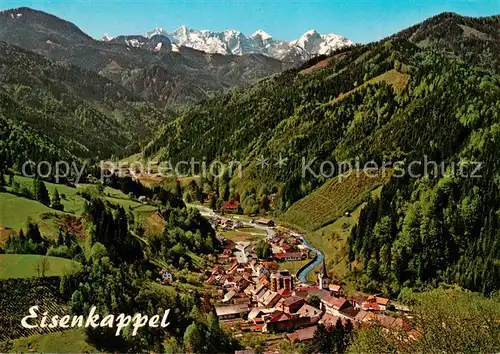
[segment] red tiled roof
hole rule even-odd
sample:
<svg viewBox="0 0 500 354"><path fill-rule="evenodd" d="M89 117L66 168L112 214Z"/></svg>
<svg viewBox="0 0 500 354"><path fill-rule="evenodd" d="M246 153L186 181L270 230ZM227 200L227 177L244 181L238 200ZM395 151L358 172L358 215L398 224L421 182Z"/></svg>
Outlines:
<svg viewBox="0 0 500 354"><path fill-rule="evenodd" d="M233 209L237 208L240 203L237 201L232 202L234 203L226 202L224 204L224 208L229 209Z"/></svg>
<svg viewBox="0 0 500 354"><path fill-rule="evenodd" d="M362 308L363 310L372 311L380 311L380 306L378 304L370 302L365 302L362 304Z"/></svg>
<svg viewBox="0 0 500 354"><path fill-rule="evenodd" d="M290 290L286 289L281 289L277 291L283 298L292 296L293 294L294 293Z"/></svg>
<svg viewBox="0 0 500 354"><path fill-rule="evenodd" d="M278 314L272 317L269 321L270 322L275 322L284 321L288 320L292 318L292 315L283 312L279 312Z"/></svg>
<svg viewBox="0 0 500 354"><path fill-rule="evenodd" d="M259 332L263 330L262 329L264 325L265 324L258 324L256 325L252 327L251 326L251 330L255 332Z"/></svg>
<svg viewBox="0 0 500 354"><path fill-rule="evenodd" d="M300 252L289 252L285 253L278 253L273 256L278 259L296 258L302 258L302 255L304 255Z"/></svg>
<svg viewBox="0 0 500 354"><path fill-rule="evenodd" d="M376 297L376 303L380 305L385 306L389 303L390 300L386 298L378 297Z"/></svg>

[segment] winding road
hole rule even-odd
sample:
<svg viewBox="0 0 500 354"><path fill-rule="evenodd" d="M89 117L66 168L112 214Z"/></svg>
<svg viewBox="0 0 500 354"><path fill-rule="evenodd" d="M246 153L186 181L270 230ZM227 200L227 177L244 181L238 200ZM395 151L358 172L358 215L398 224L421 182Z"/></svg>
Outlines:
<svg viewBox="0 0 500 354"><path fill-rule="evenodd" d="M297 274L298 279L303 283L311 285L314 283L307 281L307 275L317 267L324 259L324 254L320 251L312 246L304 237L295 231L288 229L289 233L292 235L300 238L305 246L314 251L316 255L315 259L313 260ZM187 204L188 208L189 207L195 208L199 210L201 215L205 217L225 217L215 212L209 208L200 205L192 204ZM269 239L273 238L275 234L274 228L269 227L253 223L245 222L240 220L243 224L243 225L261 229L266 231L268 240Z"/></svg>

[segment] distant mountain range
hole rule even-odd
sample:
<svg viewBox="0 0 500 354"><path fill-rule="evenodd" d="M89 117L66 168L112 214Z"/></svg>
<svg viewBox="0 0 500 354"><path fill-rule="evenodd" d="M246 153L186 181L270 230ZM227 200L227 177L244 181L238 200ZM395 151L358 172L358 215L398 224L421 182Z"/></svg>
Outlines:
<svg viewBox="0 0 500 354"><path fill-rule="evenodd" d="M0 12L0 40L48 57L60 63L71 64L94 71L119 84L136 96L148 100L156 101L169 106L197 102L212 96L234 86L244 86L263 78L282 71L291 66L268 56L255 54L235 55L212 54L184 46L173 46L168 38L162 35L140 36L119 36L108 42L93 39L72 23L47 13L29 8L23 7Z"/></svg>
<svg viewBox="0 0 500 354"><path fill-rule="evenodd" d="M108 42L121 42L133 47L148 47L152 38L162 42L161 47L169 42L176 51L180 45L213 54L233 55L256 54L262 54L286 62L294 64L308 60L317 55L328 54L334 50L354 44L348 39L336 34L330 34L322 35L315 30L311 30L305 33L297 40L289 41L275 39L271 35L260 29L250 36L246 36L241 32L233 29L220 32L215 31L191 29L185 26L181 26L173 32L167 32L159 27L149 32L144 36L119 36L115 38L106 34L102 39Z"/></svg>

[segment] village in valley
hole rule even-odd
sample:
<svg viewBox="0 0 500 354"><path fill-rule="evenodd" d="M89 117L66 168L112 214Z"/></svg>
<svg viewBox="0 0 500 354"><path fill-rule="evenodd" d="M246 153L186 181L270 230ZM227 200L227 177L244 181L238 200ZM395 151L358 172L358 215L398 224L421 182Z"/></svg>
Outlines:
<svg viewBox="0 0 500 354"><path fill-rule="evenodd" d="M328 272L325 261L318 262L317 254L305 244L303 236L295 231L276 225L273 220L262 218L244 222L235 215L231 217L209 213L204 216L209 219L223 248L223 252L217 255L216 265L206 270L204 280L206 285L217 288L216 314L223 325L234 333L235 337L243 337L245 333L262 334L280 334L292 343L312 341L319 323L326 327L335 326L339 320L345 325L348 321L353 326L370 326L376 324L388 331L404 331L408 333L409 338L414 338L419 334L410 324L411 314L407 307L393 303L387 298L378 295L356 294L346 293L344 287L336 282ZM321 269L316 276L316 282L299 280L298 273L313 271L316 266ZM258 249L264 243L268 244L270 252L265 259L259 258ZM286 268L293 263L301 264L299 269L293 272ZM260 236L258 237L234 237L237 233ZM259 234L251 231L257 230L264 233Z"/></svg>
<svg viewBox="0 0 500 354"><path fill-rule="evenodd" d="M248 333L266 338L273 334L280 334L291 343L306 343L313 340L318 325L334 328L339 320L344 325L350 322L351 327L366 327L377 325L390 332L406 332L409 339L416 339L420 333L410 324L412 316L408 307L395 303L380 294L366 294L349 291L328 272L323 254L305 241L304 235L281 225L277 225L273 219L262 217L250 217L242 215L239 202L234 200L224 202L220 209L213 210L198 204L189 205L199 209L202 215L207 218L215 231L223 251L217 255L215 265L203 274L204 285L216 289L217 296L215 310L220 322L233 333L236 338L242 337ZM175 282L171 273L163 270L161 276L164 284ZM270 337L268 348L270 353L274 350L276 337ZM345 216L349 217L351 213L347 212Z"/></svg>

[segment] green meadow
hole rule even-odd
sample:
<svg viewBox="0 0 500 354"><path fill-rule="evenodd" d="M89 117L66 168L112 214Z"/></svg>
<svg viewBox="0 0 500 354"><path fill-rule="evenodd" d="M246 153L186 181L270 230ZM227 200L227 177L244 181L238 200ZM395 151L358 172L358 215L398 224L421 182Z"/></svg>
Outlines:
<svg viewBox="0 0 500 354"><path fill-rule="evenodd" d="M58 353L73 353L98 352L95 348L86 342L85 337L84 330L80 329L73 329L62 332L58 332L40 335L35 335L28 337L14 340L10 352L16 353L27 352Z"/></svg>
<svg viewBox="0 0 500 354"><path fill-rule="evenodd" d="M0 257L0 279L17 278L23 278L38 277L37 264L44 259L48 261L48 265L44 276L60 276L80 269L81 265L78 263L68 259L55 257L36 255L10 254L2 254Z"/></svg>
<svg viewBox="0 0 500 354"><path fill-rule="evenodd" d="M78 217L84 212L85 200L78 193L90 188L94 188L94 186L89 184L80 184L75 187L71 187L64 185L45 182L45 183L51 197L56 188L61 196L61 201L64 206L64 212L58 211L40 203L40 202L21 196L9 193L10 188L7 188L7 192L0 192L0 227L8 230L13 229L16 233L22 228L26 228L27 220L30 219L38 224L43 235L50 238L56 237L59 228L58 224L58 216L65 216L63 215ZM120 205L126 209L131 209L140 217L146 217L156 211L156 207L142 204L129 198L129 196L118 190L106 186L102 198L116 205ZM21 186L25 186L31 188L33 184L33 179L22 176L14 176L14 180Z"/></svg>

